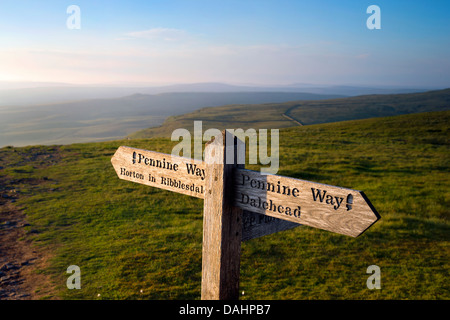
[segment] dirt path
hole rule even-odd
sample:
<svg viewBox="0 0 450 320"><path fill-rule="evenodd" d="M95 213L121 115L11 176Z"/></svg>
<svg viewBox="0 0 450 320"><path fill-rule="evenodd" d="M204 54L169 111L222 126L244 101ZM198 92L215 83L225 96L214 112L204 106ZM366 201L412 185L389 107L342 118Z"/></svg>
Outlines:
<svg viewBox="0 0 450 320"><path fill-rule="evenodd" d="M2 211L0 217L0 299L5 300L21 300L38 299L45 296L48 292L45 288L50 282L48 278L43 274L37 273L38 270L43 268L46 263L46 258L44 254L33 247L30 241L26 239L26 232L24 227L28 226L24 214L18 211L10 202L2 204Z"/></svg>
<svg viewBox="0 0 450 320"><path fill-rule="evenodd" d="M299 125L299 126L303 126L303 123L302 123L298 120L292 117L290 114L292 110L297 108L300 106L296 106L289 108L284 114L283 112L283 116Z"/></svg>
<svg viewBox="0 0 450 320"><path fill-rule="evenodd" d="M53 286L49 277L40 271L45 269L49 258L49 253L45 252L33 245L30 237L35 231L28 223L25 215L20 208L16 205L16 201L22 196L17 188L18 184L4 176L0 178L0 300L32 300L44 298L56 299L52 295ZM42 158L55 160L55 156L45 157L41 154L38 156L30 150L30 154L23 154L23 160L17 165L29 164L38 167L47 165L46 161L42 162ZM9 165L2 161L1 166ZM1 160L5 160L4 153L3 156Z"/></svg>

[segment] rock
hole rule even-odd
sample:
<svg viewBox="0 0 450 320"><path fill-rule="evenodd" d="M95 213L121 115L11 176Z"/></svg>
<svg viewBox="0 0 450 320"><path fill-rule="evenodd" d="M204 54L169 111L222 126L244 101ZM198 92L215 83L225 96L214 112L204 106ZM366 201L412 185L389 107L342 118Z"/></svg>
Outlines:
<svg viewBox="0 0 450 320"><path fill-rule="evenodd" d="M19 269L19 267L14 265L15 264L9 263L4 264L1 268L0 266L0 271L5 271Z"/></svg>
<svg viewBox="0 0 450 320"><path fill-rule="evenodd" d="M0 278L0 282L4 283L5 282L11 278L8 276L4 276Z"/></svg>
<svg viewBox="0 0 450 320"><path fill-rule="evenodd" d="M0 225L0 227L10 228L14 228L16 226L16 222L11 221L8 221L4 222L4 223Z"/></svg>

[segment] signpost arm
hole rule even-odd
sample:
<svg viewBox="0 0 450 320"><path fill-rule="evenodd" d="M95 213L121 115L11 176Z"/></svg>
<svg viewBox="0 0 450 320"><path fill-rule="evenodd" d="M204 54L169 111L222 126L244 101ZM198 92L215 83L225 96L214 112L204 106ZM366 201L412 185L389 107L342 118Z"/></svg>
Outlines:
<svg viewBox="0 0 450 320"><path fill-rule="evenodd" d="M201 296L202 300L235 300L239 298L240 252L242 225L242 209L233 206L233 170L237 165L236 156L238 151L236 138L224 130L221 139L215 139L207 144L205 150L206 173L204 206L203 229L202 274L202 283ZM227 139L234 139L233 143L228 143L234 154L235 163L226 163Z"/></svg>

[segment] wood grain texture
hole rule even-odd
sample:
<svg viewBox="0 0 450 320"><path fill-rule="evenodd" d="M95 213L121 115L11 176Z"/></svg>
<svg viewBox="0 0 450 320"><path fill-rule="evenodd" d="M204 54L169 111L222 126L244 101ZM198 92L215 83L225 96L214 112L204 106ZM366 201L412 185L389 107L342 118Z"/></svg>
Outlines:
<svg viewBox="0 0 450 320"><path fill-rule="evenodd" d="M221 159L225 163L225 139L232 138L227 134L223 134L223 141L215 140L207 145L205 150L206 174L206 191L204 203L202 263L202 287L201 296L202 300L223 300L238 299L239 295L240 250L242 227L242 209L233 206L233 169L235 164L220 164Z"/></svg>
<svg viewBox="0 0 450 320"><path fill-rule="evenodd" d="M205 163L202 161L174 156L157 152L122 146L118 148L111 160L113 166L119 178L125 180L184 194L199 198L204 198Z"/></svg>
<svg viewBox="0 0 450 320"><path fill-rule="evenodd" d="M362 233L380 218L378 214L365 195L360 191L333 186L292 178L274 175L262 175L258 172L242 169L235 169L235 195L234 204L242 209L317 228L355 237Z"/></svg>

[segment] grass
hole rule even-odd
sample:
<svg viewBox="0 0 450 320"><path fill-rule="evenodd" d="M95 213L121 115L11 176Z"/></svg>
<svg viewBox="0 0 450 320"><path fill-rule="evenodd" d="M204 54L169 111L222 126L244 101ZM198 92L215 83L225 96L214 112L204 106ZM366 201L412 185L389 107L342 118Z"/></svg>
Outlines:
<svg viewBox="0 0 450 320"><path fill-rule="evenodd" d="M357 239L307 227L301 227L242 243L240 290L244 299L450 299L448 280L450 248L449 243L449 136L450 111L428 113L289 128L280 131L280 174L364 191L383 218ZM141 139L61 146L11 147L0 149L0 179L6 186L13 187L22 195L17 203L25 212L32 229L39 232L27 235L36 245L52 254L48 268L42 271L54 278L55 290L51 298L76 299L199 299L201 282L202 200L158 189L119 180L109 161L120 144L167 153L177 143L165 138ZM74 264L81 268L81 290L68 290L65 285L67 279L66 268ZM366 267L374 264L381 268L381 290L368 290Z"/></svg>

